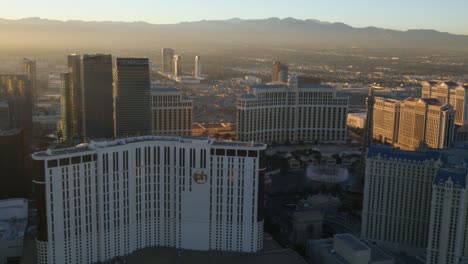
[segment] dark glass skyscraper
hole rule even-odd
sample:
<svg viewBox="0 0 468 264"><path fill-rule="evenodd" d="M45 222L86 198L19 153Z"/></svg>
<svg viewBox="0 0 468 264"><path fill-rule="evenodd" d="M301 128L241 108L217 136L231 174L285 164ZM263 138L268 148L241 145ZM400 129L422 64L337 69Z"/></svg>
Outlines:
<svg viewBox="0 0 468 264"><path fill-rule="evenodd" d="M0 179L2 183L0 185L0 199L17 198L26 198L31 195L32 183L27 163L30 158L28 154L28 145L26 145L25 140L22 129L13 129L11 130L0 130Z"/></svg>
<svg viewBox="0 0 468 264"><path fill-rule="evenodd" d="M29 151L32 127L32 111L33 105L32 98L32 94L29 77L24 74L0 74L0 101L3 101L2 108L8 107L7 116L8 120L2 122L5 123L0 131L0 178L2 181L0 188L0 199L11 198L28 198L31 194L31 180L30 163L31 161Z"/></svg>
<svg viewBox="0 0 468 264"><path fill-rule="evenodd" d="M114 124L113 117L113 87L112 64L112 58L110 54L94 54L92 55L83 55L82 62L82 81L83 119L83 124L84 138L88 140L94 138L109 138L113 137Z"/></svg>
<svg viewBox="0 0 468 264"><path fill-rule="evenodd" d="M114 74L114 129L114 133L115 137L138 135L149 135L151 131L150 93L150 85L149 62L147 58L117 58Z"/></svg>

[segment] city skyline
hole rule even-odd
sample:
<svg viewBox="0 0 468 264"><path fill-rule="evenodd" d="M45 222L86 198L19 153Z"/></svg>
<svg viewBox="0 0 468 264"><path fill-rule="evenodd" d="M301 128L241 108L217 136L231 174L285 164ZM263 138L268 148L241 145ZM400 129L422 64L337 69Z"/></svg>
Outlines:
<svg viewBox="0 0 468 264"><path fill-rule="evenodd" d="M0 187L0 264L186 263L325 264L345 263L418 264L468 264L468 55L468 1L446 0L381 1L365 0L256 0L219 1L105 0L96 1L16 0L0 11L0 141L0 175L4 175Z"/></svg>
<svg viewBox="0 0 468 264"><path fill-rule="evenodd" d="M272 17L277 17L281 18L292 17L299 19L315 19L331 22L341 22L354 27L365 27L372 26L397 30L420 29L432 29L445 32L468 35L467 20L462 11L468 9L468 3L452 0L443 2L418 0L409 2L401 0L377 3L364 0L350 2L341 0L325 1L314 1L294 0L285 7L282 1L258 1L254 3L244 0L233 2L225 2L220 4L212 0L208 0L201 3L189 0L180 1L169 4L159 1L138 0L130 2L120 2L118 7L109 1L92 2L88 0L82 1L78 5L69 3L63 1L49 0L37 2L23 0L10 3L8 10L0 10L0 18L17 19L32 17L41 17L49 19L68 20L103 21L143 21L156 24L169 24L205 20L221 20L234 18L251 19L258 19ZM451 19L446 19L441 13L451 13ZM114 7L111 12L107 12L110 5ZM25 4L31 8L24 9Z"/></svg>

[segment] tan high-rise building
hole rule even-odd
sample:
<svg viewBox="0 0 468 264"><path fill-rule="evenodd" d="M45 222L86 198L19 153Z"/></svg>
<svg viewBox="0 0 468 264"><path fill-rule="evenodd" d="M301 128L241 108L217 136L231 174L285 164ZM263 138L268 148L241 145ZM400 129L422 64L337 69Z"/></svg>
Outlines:
<svg viewBox="0 0 468 264"><path fill-rule="evenodd" d="M281 82L286 83L288 80L289 71L289 67L286 65L278 61L277 61L273 63L272 76L272 82Z"/></svg>
<svg viewBox="0 0 468 264"><path fill-rule="evenodd" d="M151 91L151 101L152 123L152 134L160 136L192 136L192 121L193 103L191 99L184 98L181 91L175 88L153 88Z"/></svg>
<svg viewBox="0 0 468 264"><path fill-rule="evenodd" d="M174 55L173 58L173 76L176 77L180 76L181 74L181 65L182 57L179 55Z"/></svg>
<svg viewBox="0 0 468 264"><path fill-rule="evenodd" d="M454 125L455 113L450 105L442 102L438 99L432 98L423 98L421 99L409 98L401 102L400 111L400 119L398 133L398 141L397 146L405 150L415 150L424 145L430 148L437 149L443 149L449 147L453 139L454 133Z"/></svg>
<svg viewBox="0 0 468 264"><path fill-rule="evenodd" d="M201 58L200 56L196 56L194 62L194 77L198 79L202 78L202 63Z"/></svg>
<svg viewBox="0 0 468 264"><path fill-rule="evenodd" d="M421 83L423 87L422 92L422 98L436 98L440 100L445 103L452 105L455 111L455 125L461 126L468 125L468 84L459 84L455 82L449 81L426 81Z"/></svg>
<svg viewBox="0 0 468 264"><path fill-rule="evenodd" d="M376 96L373 111L373 138L378 140L383 143L390 144L395 144L398 140L398 135L400 112L400 101L397 100L379 97Z"/></svg>
<svg viewBox="0 0 468 264"><path fill-rule="evenodd" d="M464 83L456 87L455 89L451 90L450 97L450 104L454 107L455 113L455 124L461 126L468 126L468 83Z"/></svg>

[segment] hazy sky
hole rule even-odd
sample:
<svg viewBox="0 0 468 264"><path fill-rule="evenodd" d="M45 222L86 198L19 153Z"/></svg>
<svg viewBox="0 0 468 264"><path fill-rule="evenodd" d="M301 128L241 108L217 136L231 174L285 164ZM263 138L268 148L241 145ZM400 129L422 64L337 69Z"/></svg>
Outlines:
<svg viewBox="0 0 468 264"><path fill-rule="evenodd" d="M333 22L343 22L355 27L374 26L395 29L432 29L468 35L468 0L463 0L0 0L9 2L0 9L0 18L10 18L39 17L66 20L72 19L91 20L136 21L146 21L152 23L173 23L183 21L191 21L207 19L224 19L236 17L243 18L293 17L303 19L310 18Z"/></svg>

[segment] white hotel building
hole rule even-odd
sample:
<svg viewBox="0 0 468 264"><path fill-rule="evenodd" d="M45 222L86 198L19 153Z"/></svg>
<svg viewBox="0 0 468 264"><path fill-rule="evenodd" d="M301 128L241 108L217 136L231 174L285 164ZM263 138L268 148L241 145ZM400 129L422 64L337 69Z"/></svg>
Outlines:
<svg viewBox="0 0 468 264"><path fill-rule="evenodd" d="M288 84L275 84L259 85L254 88L252 93L239 98L237 104L238 134L238 139L242 141L253 141L269 143L298 142L342 142L346 140L348 97L337 93L333 87L325 85L298 85L296 78L292 77Z"/></svg>
<svg viewBox="0 0 468 264"><path fill-rule="evenodd" d="M218 141L208 138L188 138L146 136L112 141L93 141L73 148L43 151L33 154L36 170L35 181L38 198L38 226L37 247L39 264L66 263L92 263L109 260L116 256L123 256L143 248L156 246L205 251L257 252L263 249L263 216L264 144Z"/></svg>

